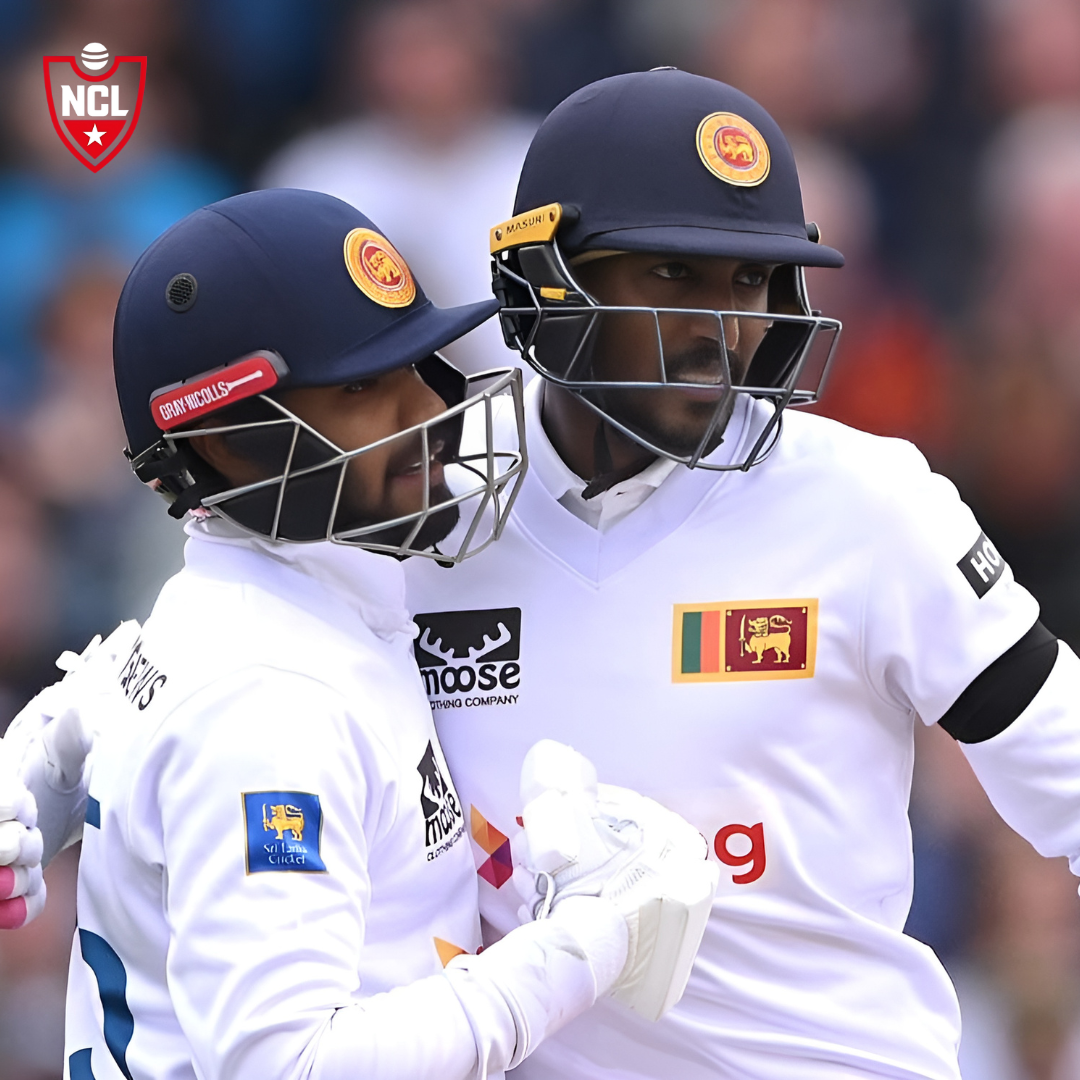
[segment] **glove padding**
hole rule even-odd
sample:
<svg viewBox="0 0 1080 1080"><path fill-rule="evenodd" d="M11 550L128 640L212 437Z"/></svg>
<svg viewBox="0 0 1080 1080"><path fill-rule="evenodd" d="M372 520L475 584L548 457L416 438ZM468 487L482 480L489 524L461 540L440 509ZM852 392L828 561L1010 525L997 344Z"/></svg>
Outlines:
<svg viewBox="0 0 1080 1080"><path fill-rule="evenodd" d="M656 1020L681 998L708 919L719 878L718 868L706 861L707 843L698 831L673 812L634 791L598 783L592 763L568 747L545 739L530 750L523 765L521 783L524 866L515 870L514 882L526 903L523 918L544 918L557 903L571 896L600 896L612 902L627 922L629 944L626 964L612 988L613 997L648 1019Z"/></svg>
<svg viewBox="0 0 1080 1080"><path fill-rule="evenodd" d="M87 795L87 758L115 700L116 676L140 633L140 625L134 620L122 624L104 641L97 635L80 656L66 651L57 659L57 666L68 673L62 680L44 689L15 717L0 743L0 929L13 928L31 921L44 908L45 890L41 869L62 849L81 838Z"/></svg>
<svg viewBox="0 0 1080 1080"><path fill-rule="evenodd" d="M44 909L45 887L41 869L42 839L40 830L36 828L37 810L35 799L18 776L15 753L0 740L0 929L12 929L24 926Z"/></svg>

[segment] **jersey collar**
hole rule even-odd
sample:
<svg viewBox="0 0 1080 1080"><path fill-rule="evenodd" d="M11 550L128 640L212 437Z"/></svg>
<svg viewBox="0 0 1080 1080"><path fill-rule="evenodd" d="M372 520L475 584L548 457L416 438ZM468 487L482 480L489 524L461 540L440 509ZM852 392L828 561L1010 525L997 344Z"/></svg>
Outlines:
<svg viewBox="0 0 1080 1080"><path fill-rule="evenodd" d="M322 617L344 605L378 636L388 641L401 633L414 638L418 632L405 606L405 582L402 564L391 557L345 545L323 542L304 544L276 542L247 533L221 518L211 517L201 521L189 520L184 528L190 538L185 548L185 563L196 572L233 581L251 581ZM324 588L312 590L312 579Z"/></svg>
<svg viewBox="0 0 1080 1080"><path fill-rule="evenodd" d="M604 533L584 522L560 501L572 487L583 483L558 457L540 422L539 391L536 379L526 391L526 436L531 461L511 518L532 540L589 581L597 583L614 574L682 525L707 496L725 489L739 474L674 465L640 504ZM772 414L768 404L739 396L723 442L707 460L721 465L735 459Z"/></svg>
<svg viewBox="0 0 1080 1080"><path fill-rule="evenodd" d="M555 450L542 426L541 411L543 380L534 378L525 392L525 406L530 425L528 444L530 465L551 496L577 517L593 528L606 532L647 499L666 479L677 466L676 462L661 456L636 475L620 482L588 501L580 495L587 483L570 469Z"/></svg>

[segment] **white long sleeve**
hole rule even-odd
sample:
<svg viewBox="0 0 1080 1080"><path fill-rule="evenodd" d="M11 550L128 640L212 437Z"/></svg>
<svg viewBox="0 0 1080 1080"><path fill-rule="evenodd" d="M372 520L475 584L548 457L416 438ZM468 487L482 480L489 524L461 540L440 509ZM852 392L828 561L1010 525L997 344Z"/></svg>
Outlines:
<svg viewBox="0 0 1080 1080"><path fill-rule="evenodd" d="M1060 642L1057 660L1045 683L1020 716L1005 731L982 743L960 744L989 798L1004 820L1046 857L1068 856L1073 872L1080 875L1080 660L1064 642Z"/></svg>
<svg viewBox="0 0 1080 1080"><path fill-rule="evenodd" d="M465 955L453 959L443 974L400 987L339 1011L320 1038L311 1080L353 1080L358 1076L383 1080L453 1080L488 1076L516 1066L545 1038L592 1005L607 990L621 969L626 955L626 924L611 904L597 898L575 898L560 905L548 920L522 926L477 956Z"/></svg>

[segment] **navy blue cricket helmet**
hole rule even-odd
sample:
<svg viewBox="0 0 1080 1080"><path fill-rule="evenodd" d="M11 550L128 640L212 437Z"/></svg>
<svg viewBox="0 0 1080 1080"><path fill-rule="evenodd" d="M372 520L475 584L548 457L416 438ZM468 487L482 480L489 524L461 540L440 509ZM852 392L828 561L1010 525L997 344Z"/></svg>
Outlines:
<svg viewBox="0 0 1080 1080"><path fill-rule="evenodd" d="M350 454L308 429L276 399L292 388L344 385L412 365L452 410L466 401L468 379L435 353L495 314L495 299L450 309L437 308L425 295L403 257L370 219L342 200L307 190L271 189L241 194L194 211L159 237L138 259L123 288L114 324L114 370L131 463L137 475L171 500L173 517L192 510L215 512L258 534L293 541L332 539L388 551L373 523L341 522L338 510L342 475ZM233 490L194 450L191 443L212 415L215 428L232 433L246 428L249 445L262 439L261 456L275 461L269 477L251 490Z"/></svg>
<svg viewBox="0 0 1080 1080"><path fill-rule="evenodd" d="M798 175L790 145L773 119L753 98L726 84L672 68L617 76L588 85L560 103L542 123L531 144L519 179L514 215L554 202L578 212L559 229L559 244L568 252L595 249L667 252L755 259L771 263L842 267L842 254L808 239Z"/></svg>
<svg viewBox="0 0 1080 1080"><path fill-rule="evenodd" d="M584 87L558 105L537 130L521 172L512 219L491 230L493 268L504 336L542 376L572 391L600 417L650 450L692 466L713 467L705 459L718 442L739 393L775 402L777 423L783 406L816 401L840 326L810 309L802 270L803 266L842 267L842 254L820 243L816 226L806 224L793 152L777 124L758 103L734 87L671 68L615 76ZM762 331L742 338L761 341L751 360L737 361L730 338L738 317L744 330L751 314L718 312L716 383L728 390L695 445L676 444L628 418L631 391L596 362L604 335L620 317L618 309L605 308L580 283L573 268L594 258L627 252L720 257L773 265L767 312L757 313ZM652 386L668 394L680 383L667 369L661 341ZM772 443L770 430L744 459L722 467L748 468ZM649 386L635 385L636 397Z"/></svg>
<svg viewBox="0 0 1080 1080"><path fill-rule="evenodd" d="M293 189L270 189L243 194L207 206L186 216L151 244L132 269L119 300L114 329L114 372L131 455L139 455L160 438L163 431L149 408L155 392L227 366L258 349L276 352L286 365L277 383L282 388L335 385L374 376L423 359L488 319L498 307L493 299L454 309L440 309L428 300L406 264L372 221L347 203L322 193ZM344 241L358 229L361 242L350 260ZM228 401L245 396L239 390Z"/></svg>

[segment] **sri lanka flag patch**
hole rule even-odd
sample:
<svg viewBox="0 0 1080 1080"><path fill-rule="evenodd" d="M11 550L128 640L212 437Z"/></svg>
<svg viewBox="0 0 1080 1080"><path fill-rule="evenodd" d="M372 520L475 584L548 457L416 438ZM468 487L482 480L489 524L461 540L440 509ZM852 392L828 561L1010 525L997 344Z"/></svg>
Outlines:
<svg viewBox="0 0 1080 1080"><path fill-rule="evenodd" d="M324 872L326 868L320 853L322 821L321 804L318 796L310 793L286 791L245 792L242 796L246 830L246 868L248 874L272 871Z"/></svg>
<svg viewBox="0 0 1080 1080"><path fill-rule="evenodd" d="M674 604L672 676L674 682L746 681L813 677L816 654L818 602L815 598L687 604Z"/></svg>

